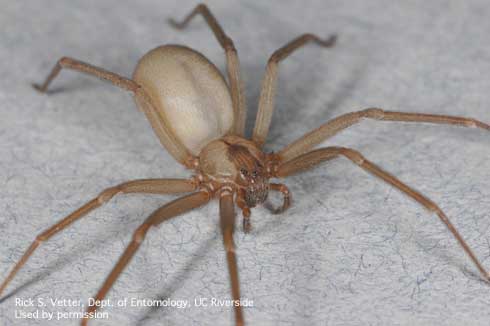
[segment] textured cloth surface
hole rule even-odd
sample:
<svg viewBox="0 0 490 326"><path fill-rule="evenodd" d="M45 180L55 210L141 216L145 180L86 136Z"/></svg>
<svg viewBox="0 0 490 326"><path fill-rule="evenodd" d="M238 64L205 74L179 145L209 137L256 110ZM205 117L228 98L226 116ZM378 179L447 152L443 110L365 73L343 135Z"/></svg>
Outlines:
<svg viewBox="0 0 490 326"><path fill-rule="evenodd" d="M102 189L130 179L190 176L162 148L142 113L137 110L131 95L95 78L64 70L54 82L49 97L32 90L31 83L41 81L61 55L74 57L129 77L139 57L159 44L176 43L194 47L224 70L224 53L200 17L185 31L176 31L165 22L168 17L183 18L197 3L190 1L0 1L0 206L0 279L4 278L37 234L99 193ZM342 158L286 180L293 196L293 206L281 216L272 216L262 206L252 211L253 232L246 235L238 228L236 238L242 297L253 301L253 307L244 309L248 325L489 325L490 288L439 219L396 190ZM301 33L310 32L325 36L335 32L339 37L335 48L326 50L310 44L281 63L277 101L266 149L275 152L306 132L343 113L375 106L390 110L471 116L490 123L490 6L487 1L307 1L222 1L208 3L239 51L245 81L249 111L247 130L251 132L265 64L270 53ZM449 126L373 121L364 121L323 143L353 148L428 196L446 212L486 267L490 269L490 133L480 130ZM92 325L232 325L233 311L228 307L195 307L194 298L229 299L230 293L227 267L218 225L218 206L215 202L152 229L137 254L111 290L107 298L190 300L193 306L181 309L174 307L105 307L110 318L94 320ZM39 307L20 307L18 300L81 299L83 303L96 293L140 223L155 209L176 196L121 195L41 246L0 298L0 325L79 325L76 319L54 320L17 318L14 311L35 312ZM48 302L44 311L70 313L81 309L67 306L54 307Z"/></svg>

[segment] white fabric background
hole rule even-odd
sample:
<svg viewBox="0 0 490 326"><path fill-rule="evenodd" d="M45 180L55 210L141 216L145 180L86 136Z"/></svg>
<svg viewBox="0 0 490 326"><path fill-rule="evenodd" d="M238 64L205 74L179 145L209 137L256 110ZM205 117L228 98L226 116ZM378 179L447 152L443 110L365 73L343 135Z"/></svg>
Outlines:
<svg viewBox="0 0 490 326"><path fill-rule="evenodd" d="M175 31L165 22L168 17L181 18L196 5L194 1L0 1L0 231L0 275L2 280L37 234L106 188L129 179L159 177L184 177L190 175L163 150L144 117L136 108L130 95L102 81L63 70L48 96L35 92L29 85L42 80L60 56L72 56L129 77L139 57L158 44L179 43L195 47L223 69L225 55L202 20L197 18L186 32ZM489 325L490 289L441 222L410 199L346 161L341 159L287 180L294 198L293 207L281 216L272 216L263 208L253 209L253 232L245 236L239 228L236 236L243 298L253 299L255 307L244 310L248 325ZM303 32L340 35L336 48L327 51L311 45L284 61L280 66L279 95L266 150L278 150L307 131L340 114L372 106L412 112L441 113L470 116L490 123L490 6L487 1L312 1L209 1L209 5L235 43L241 59L249 107L248 131L252 129L264 66L270 53ZM490 135L484 131L456 127L365 121L324 143L353 147L438 203L451 218L485 265L490 269ZM14 319L15 298L88 298L95 294L130 239L133 231L152 211L175 196L128 195L118 197L42 246L10 285L0 304L0 325L47 325L47 321ZM217 223L219 210L215 202L150 231L146 241L108 296L113 299L128 297L190 299L202 297L228 298L230 294L226 263ZM110 320L96 320L91 325L231 325L233 311L228 308L151 309L147 308L110 308ZM78 320L62 320L48 325L78 325ZM68 307L51 310L73 311Z"/></svg>

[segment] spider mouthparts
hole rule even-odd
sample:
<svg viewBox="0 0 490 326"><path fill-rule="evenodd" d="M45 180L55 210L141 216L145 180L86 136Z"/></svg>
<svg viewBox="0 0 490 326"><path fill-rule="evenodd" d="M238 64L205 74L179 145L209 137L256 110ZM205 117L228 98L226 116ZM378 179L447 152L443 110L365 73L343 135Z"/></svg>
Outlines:
<svg viewBox="0 0 490 326"><path fill-rule="evenodd" d="M269 187L267 183L265 182L260 182L262 183L257 183L247 188L245 194L245 200L248 206L250 207L254 207L262 203L267 199L268 195Z"/></svg>

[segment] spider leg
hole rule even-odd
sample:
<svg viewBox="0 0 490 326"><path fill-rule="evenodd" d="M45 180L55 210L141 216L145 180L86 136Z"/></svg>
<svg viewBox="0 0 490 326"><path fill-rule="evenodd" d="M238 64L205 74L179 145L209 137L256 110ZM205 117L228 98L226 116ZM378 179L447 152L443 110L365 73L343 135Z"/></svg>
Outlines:
<svg viewBox="0 0 490 326"><path fill-rule="evenodd" d="M243 230L246 234L250 232L252 227L251 224L251 218L250 220L251 212L250 207L248 207L246 202L244 198L245 197L244 192L243 190L239 190L239 192L237 196L236 197L236 203L238 207L242 210L243 222L242 220Z"/></svg>
<svg viewBox="0 0 490 326"><path fill-rule="evenodd" d="M33 84L34 87L41 92L46 92L50 84L63 68L73 70L91 75L110 82L116 86L129 91L134 92L139 88L139 85L131 79L126 78L114 73L73 58L67 57L60 58L52 69L50 73L42 84Z"/></svg>
<svg viewBox="0 0 490 326"><path fill-rule="evenodd" d="M103 300L107 293L136 252L146 235L148 230L153 226L156 226L165 221L203 205L209 201L211 197L207 190L202 190L177 199L166 204L155 211L146 219L144 223L139 226L133 234L132 240L107 278L98 292L94 299L99 301ZM87 316L97 310L97 305L88 307L87 312ZM86 326L89 319L83 318L81 324L82 326Z"/></svg>
<svg viewBox="0 0 490 326"><path fill-rule="evenodd" d="M220 195L220 225L223 237L223 243L226 251L228 267L230 275L232 297L235 302L239 302L240 298L240 293L238 271L233 236L235 224L235 216L233 198L232 192L228 190L223 190ZM244 325L244 321L242 309L239 304L234 304L235 316L235 322L237 326Z"/></svg>
<svg viewBox="0 0 490 326"><path fill-rule="evenodd" d="M273 214L280 214L282 213L289 208L291 200L291 195L289 190L286 185L282 184L271 183L269 186L270 186L270 190L281 192L283 196L283 204L281 207L277 208L272 207L269 203L265 207Z"/></svg>
<svg viewBox="0 0 490 326"><path fill-rule="evenodd" d="M467 127L479 128L490 131L490 125L475 119L455 116L415 113L398 112L392 111L387 111L377 108L370 108L365 110L344 114L327 122L318 128L306 134L283 149L278 154L285 162L308 151L325 140L333 136L342 130L360 122L363 118L386 121L413 122L418 122L439 124L448 125L455 125Z"/></svg>
<svg viewBox="0 0 490 326"><path fill-rule="evenodd" d="M223 49L225 50L227 65L228 78L230 85L235 116L235 135L244 136L246 117L246 108L245 97L243 89L243 83L240 76L240 65L237 52L232 39L227 36L218 22L207 6L202 3L197 5L180 23L173 19L169 19L169 23L174 27L178 29L184 29L188 24L196 15L201 14L212 31Z"/></svg>
<svg viewBox="0 0 490 326"><path fill-rule="evenodd" d="M93 210L107 202L118 193L147 193L164 194L189 192L194 191L197 187L194 181L182 179L147 179L143 180L135 180L123 183L113 187L105 189L95 198L91 200L63 219L38 235L14 267L0 286L0 295L39 245L64 229Z"/></svg>
<svg viewBox="0 0 490 326"><path fill-rule="evenodd" d="M483 266L471 249L443 211L432 201L419 192L410 187L394 176L386 172L376 165L365 158L358 152L352 149L340 147L325 147L302 155L290 161L280 164L277 169L277 177L285 177L310 168L319 163L330 160L339 156L343 156L359 166L371 174L381 179L404 193L416 201L431 212L436 214L447 227L470 258L485 280L490 281L490 274Z"/></svg>
<svg viewBox="0 0 490 326"><path fill-rule="evenodd" d="M264 78L262 82L262 85L255 125L253 132L252 140L260 146L264 144L268 134L275 104L274 104L277 87L278 63L309 42L314 42L324 47L331 47L335 44L336 38L335 34L329 37L330 38L324 40L313 34L303 34L288 43L284 46L274 52L270 57L268 61Z"/></svg>
<svg viewBox="0 0 490 326"><path fill-rule="evenodd" d="M139 103L157 136L162 144L176 160L188 167L193 167L193 163L195 159L187 150L180 141L162 121L160 114L153 104L151 99L146 93L143 88L134 81L104 69L84 62L79 60L67 57L59 59L45 80L41 85L35 84L32 86L41 92L46 92L50 84L63 68L73 70L97 77L110 82L114 85L121 88L132 92Z"/></svg>

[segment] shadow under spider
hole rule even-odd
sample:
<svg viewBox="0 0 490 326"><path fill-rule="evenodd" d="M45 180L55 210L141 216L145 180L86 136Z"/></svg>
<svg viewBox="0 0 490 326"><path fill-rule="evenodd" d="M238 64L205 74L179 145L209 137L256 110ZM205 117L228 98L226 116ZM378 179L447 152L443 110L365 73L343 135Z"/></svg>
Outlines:
<svg viewBox="0 0 490 326"><path fill-rule="evenodd" d="M93 248L100 248L105 244L114 240L113 238L107 237L108 229L95 234L94 237L95 241L81 242L85 245L77 246L76 252L71 252L57 258L55 261L44 267L42 272L36 275L0 298L0 304L32 285L43 280L55 271L62 270L65 266L74 261L75 257L80 257L84 255L84 253L92 251ZM119 223L115 225L126 226L109 230L115 234L131 234L132 229L127 227L126 223ZM64 247L60 245L61 248Z"/></svg>
<svg viewBox="0 0 490 326"><path fill-rule="evenodd" d="M167 282L168 285L160 292L162 293L153 299L156 300L163 300L172 296L183 284L182 280L187 279L190 274L194 269L204 258L206 253L209 252L212 246L220 236L219 232L216 228L216 235L203 243L190 259L188 259L185 265L177 275ZM158 316L160 311L163 311L162 315L166 313L165 307L152 306L144 315L144 316L137 321L136 326L143 326L145 322L150 320L154 317ZM227 255L223 248L223 256Z"/></svg>

